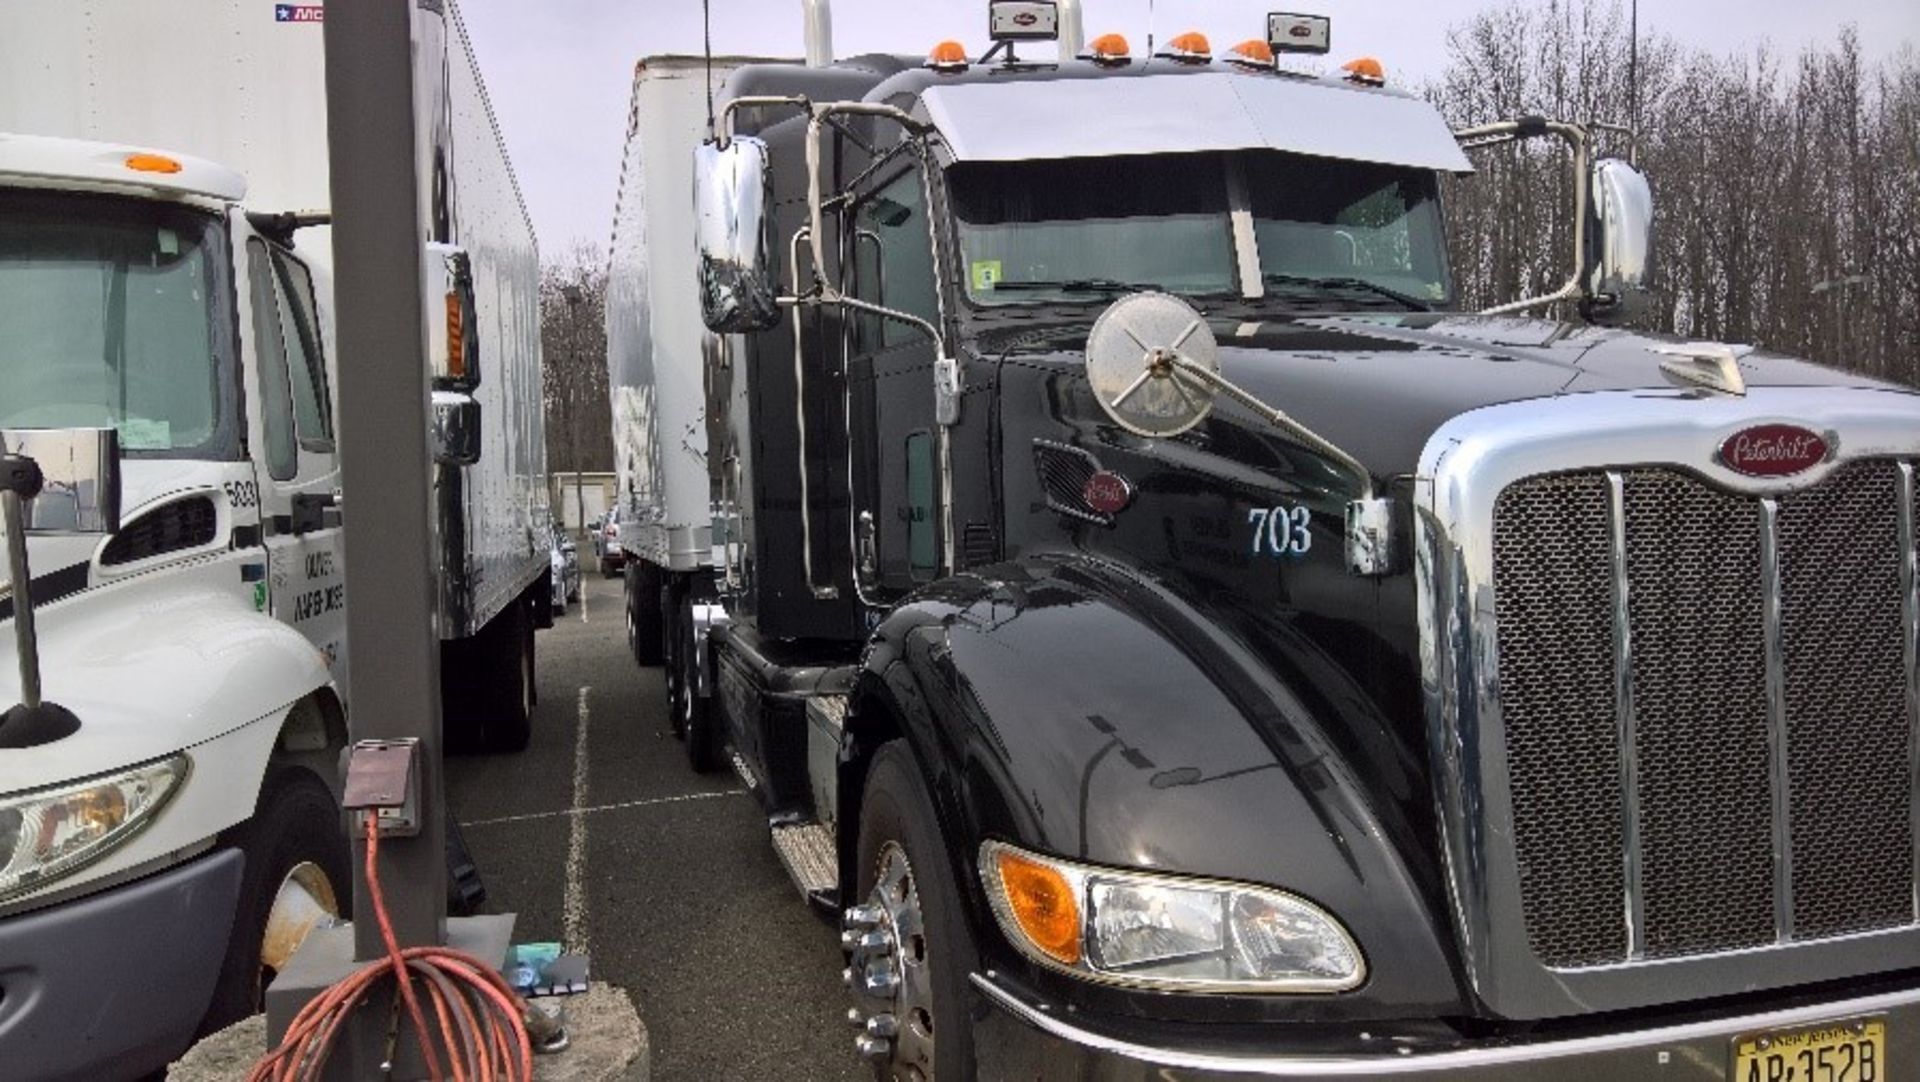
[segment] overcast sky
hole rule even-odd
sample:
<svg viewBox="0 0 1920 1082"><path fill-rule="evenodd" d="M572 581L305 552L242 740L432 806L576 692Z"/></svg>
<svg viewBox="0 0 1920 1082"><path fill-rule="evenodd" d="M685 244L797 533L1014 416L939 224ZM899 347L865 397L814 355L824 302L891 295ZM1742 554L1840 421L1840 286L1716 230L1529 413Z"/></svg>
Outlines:
<svg viewBox="0 0 1920 1082"><path fill-rule="evenodd" d="M701 52L701 9L697 0L459 0L545 256L554 257L580 239L604 246L610 230L634 62L648 55ZM1153 30L1159 42L1187 28L1207 32L1217 51L1245 38L1263 36L1268 10L1307 10L1332 16L1335 62L1355 55L1378 55L1396 81L1419 82L1444 66L1446 30L1493 0L1301 0L1277 5L1267 0L1151 0ZM1870 61L1920 39L1920 2L1899 0L1649 0L1640 9L1641 26L1720 52L1748 51L1765 39L1783 51L1830 40L1844 23L1856 23ZM985 45L986 0L833 0L835 54L883 52L920 54L941 38L959 38L975 56ZM796 56L802 54L801 0L712 0L712 47L716 54ZM1082 0L1086 35L1118 31L1142 52L1149 27L1149 0Z"/></svg>

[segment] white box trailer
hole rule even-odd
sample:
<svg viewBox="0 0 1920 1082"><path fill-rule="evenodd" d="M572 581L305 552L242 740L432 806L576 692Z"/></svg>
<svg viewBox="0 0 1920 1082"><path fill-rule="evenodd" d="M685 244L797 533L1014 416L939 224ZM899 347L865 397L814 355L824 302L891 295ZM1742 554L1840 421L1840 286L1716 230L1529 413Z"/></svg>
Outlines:
<svg viewBox="0 0 1920 1082"><path fill-rule="evenodd" d="M71 710L80 728L53 741L18 741L0 727L0 1063L9 1077L76 1076L102 1067L137 1075L165 1063L200 1027L253 1009L286 931L348 897L347 851L333 787L352 692L343 644L348 589L339 550L353 500L340 490L331 392L334 364L322 8L308 4L149 3L144 0L12 0L0 5L0 454L56 446L55 433L110 430L120 446L121 526L111 535L31 530L31 583L0 573L0 709L26 697L13 638L19 594L34 598L45 697ZM549 563L535 239L454 3L413 6L423 242L436 442L433 514L448 737L501 749L527 741L535 625L548 619Z"/></svg>
<svg viewBox="0 0 1920 1082"><path fill-rule="evenodd" d="M708 133L709 86L716 95L732 71L759 58L662 55L644 58L636 66L610 254L606 330L617 482L611 511L618 513L616 542L625 554L630 636L637 660L650 665L661 659L660 592L716 566L713 532L715 497L709 481L705 369L708 354L725 346L702 325L696 278L679 266L650 266L651 254L692 252L694 228L688 201L693 182L691 151Z"/></svg>

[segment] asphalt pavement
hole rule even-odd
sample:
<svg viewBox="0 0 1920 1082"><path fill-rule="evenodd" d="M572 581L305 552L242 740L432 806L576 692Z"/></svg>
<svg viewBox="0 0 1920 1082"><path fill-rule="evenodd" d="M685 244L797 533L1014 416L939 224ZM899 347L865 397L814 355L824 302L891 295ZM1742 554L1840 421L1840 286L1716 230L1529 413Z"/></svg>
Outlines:
<svg viewBox="0 0 1920 1082"><path fill-rule="evenodd" d="M853 1051L837 932L805 905L770 848L765 818L733 774L695 775L668 727L661 669L637 667L626 648L620 584L586 568L582 601L537 638L538 703L530 748L517 755L454 758L447 761L449 801L490 894L484 911L517 913L516 941L560 941L590 954L592 976L628 989L649 1033L654 1078L665 1081L738 1079L822 1080L871 1078Z"/></svg>

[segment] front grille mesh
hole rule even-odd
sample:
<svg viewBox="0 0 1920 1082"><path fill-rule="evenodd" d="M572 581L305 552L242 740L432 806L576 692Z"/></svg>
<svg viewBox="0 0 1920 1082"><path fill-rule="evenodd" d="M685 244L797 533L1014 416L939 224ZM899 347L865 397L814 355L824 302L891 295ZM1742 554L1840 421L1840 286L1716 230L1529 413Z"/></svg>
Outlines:
<svg viewBox="0 0 1920 1082"><path fill-rule="evenodd" d="M1542 964L1567 968L1696 955L1908 924L1915 920L1912 806L1898 465L1876 460L1851 464L1809 489L1779 498L1774 540L1779 562L1780 717L1770 709L1763 503L1675 470L1633 469L1618 472L1624 582L1617 582L1610 475L1599 470L1532 478L1509 486L1495 504L1493 541L1499 684L1522 909L1530 945ZM1788 824L1774 823L1774 738L1784 733ZM1776 835L1790 840L1790 910L1776 906ZM1630 655L1629 708L1622 718L1618 662ZM1625 627L1615 616L1624 590Z"/></svg>
<svg viewBox="0 0 1920 1082"><path fill-rule="evenodd" d="M1760 516L1757 501L1726 495L1680 473L1636 470L1623 477L1634 685L1633 693L1643 869L1645 952L1654 958L1766 943L1774 939L1768 742L1760 555Z"/></svg>
<svg viewBox="0 0 1920 1082"><path fill-rule="evenodd" d="M1495 525L1496 614L1502 634L1501 675L1508 717L1507 746L1515 819L1515 838L1529 939L1536 953L1556 966L1590 964L1622 956L1626 949L1621 852L1624 832L1612 657L1612 589L1608 546L1591 542L1608 535L1608 486L1601 475L1556 476L1509 488L1501 497Z"/></svg>
<svg viewBox="0 0 1920 1082"><path fill-rule="evenodd" d="M1896 467L1884 461L1852 465L1815 488L1780 501L1785 682L1792 775L1790 793L1794 879L1794 929L1797 936L1824 936L1902 924L1912 920L1913 855L1902 629Z"/></svg>

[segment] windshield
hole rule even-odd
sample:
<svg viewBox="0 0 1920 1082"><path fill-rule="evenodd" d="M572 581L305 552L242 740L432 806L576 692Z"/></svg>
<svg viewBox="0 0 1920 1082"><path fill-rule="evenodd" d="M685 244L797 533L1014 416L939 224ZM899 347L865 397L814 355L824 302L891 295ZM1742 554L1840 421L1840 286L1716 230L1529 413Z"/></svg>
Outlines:
<svg viewBox="0 0 1920 1082"><path fill-rule="evenodd" d="M978 305L1099 302L1121 293L1152 289L1195 297L1241 297L1232 209L1238 203L1250 224L1262 294L1295 306L1421 308L1445 302L1450 295L1435 177L1429 172L1260 151L1255 152L1013 162L957 163L947 173L968 298Z"/></svg>
<svg viewBox="0 0 1920 1082"><path fill-rule="evenodd" d="M131 452L209 452L227 440L221 357L227 354L223 232L216 218L187 209L139 199L0 189L0 428L116 427L123 447Z"/></svg>

